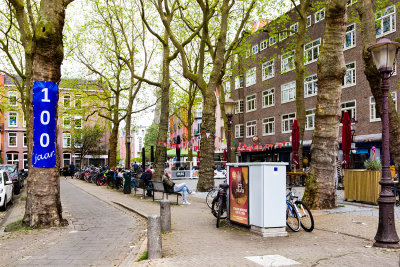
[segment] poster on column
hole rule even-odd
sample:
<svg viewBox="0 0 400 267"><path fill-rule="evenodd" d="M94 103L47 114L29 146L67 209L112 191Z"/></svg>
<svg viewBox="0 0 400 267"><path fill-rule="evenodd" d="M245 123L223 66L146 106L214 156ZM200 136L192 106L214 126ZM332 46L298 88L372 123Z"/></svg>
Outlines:
<svg viewBox="0 0 400 267"><path fill-rule="evenodd" d="M230 220L242 224L249 225L249 169L248 165L243 167L230 167L229 170L230 197L230 203L229 201L230 209Z"/></svg>
<svg viewBox="0 0 400 267"><path fill-rule="evenodd" d="M33 85L33 114L34 118L33 131L33 142L32 163L33 167L38 167L47 168L56 167L55 137L56 120L55 119L57 107L58 91L57 84L53 82L41 81L35 81Z"/></svg>

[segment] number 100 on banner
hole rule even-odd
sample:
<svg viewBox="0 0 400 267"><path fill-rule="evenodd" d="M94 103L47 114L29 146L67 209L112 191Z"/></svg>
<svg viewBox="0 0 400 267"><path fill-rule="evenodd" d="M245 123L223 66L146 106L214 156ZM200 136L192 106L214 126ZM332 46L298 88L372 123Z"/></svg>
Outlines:
<svg viewBox="0 0 400 267"><path fill-rule="evenodd" d="M56 167L55 137L56 122L55 119L57 107L58 91L57 84L53 82L41 81L35 81L33 85L33 113L34 117L33 134L33 144L32 161L33 167L41 167L45 168Z"/></svg>

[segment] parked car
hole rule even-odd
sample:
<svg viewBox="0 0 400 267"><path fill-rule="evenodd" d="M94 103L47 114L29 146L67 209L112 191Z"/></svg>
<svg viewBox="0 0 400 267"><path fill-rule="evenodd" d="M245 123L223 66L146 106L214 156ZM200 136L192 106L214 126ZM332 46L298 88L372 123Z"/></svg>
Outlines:
<svg viewBox="0 0 400 267"><path fill-rule="evenodd" d="M8 164L4 164L0 165L0 170L6 171L11 179L14 185L14 194L18 195L20 193L20 189L22 188L24 183L23 176L20 175L16 165Z"/></svg>
<svg viewBox="0 0 400 267"><path fill-rule="evenodd" d="M14 193L13 188L14 186L12 181L6 171L0 170L0 210L5 211L8 203L12 204L13 202Z"/></svg>

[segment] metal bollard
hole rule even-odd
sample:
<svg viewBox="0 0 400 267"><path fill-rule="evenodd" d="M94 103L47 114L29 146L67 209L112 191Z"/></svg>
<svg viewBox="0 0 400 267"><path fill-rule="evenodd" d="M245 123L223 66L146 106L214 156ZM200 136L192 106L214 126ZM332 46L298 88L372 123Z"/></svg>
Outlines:
<svg viewBox="0 0 400 267"><path fill-rule="evenodd" d="M148 216L147 239L147 243L148 259L157 259L162 257L162 249L161 228L160 216L156 215L150 215L152 216Z"/></svg>
<svg viewBox="0 0 400 267"><path fill-rule="evenodd" d="M170 204L169 200L163 199L160 203L160 208L161 226L161 231L164 232L170 232L171 230L171 211Z"/></svg>

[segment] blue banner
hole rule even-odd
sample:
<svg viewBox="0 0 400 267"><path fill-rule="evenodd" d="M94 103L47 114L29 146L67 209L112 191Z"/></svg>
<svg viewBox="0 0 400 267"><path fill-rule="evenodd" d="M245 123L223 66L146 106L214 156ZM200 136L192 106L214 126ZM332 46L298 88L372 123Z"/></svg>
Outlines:
<svg viewBox="0 0 400 267"><path fill-rule="evenodd" d="M58 89L57 84L53 82L41 81L35 81L33 85L33 114L34 118L33 137L33 144L32 161L33 167L40 167L45 168L56 167L55 135L56 123L55 117L57 109Z"/></svg>

